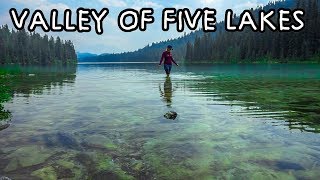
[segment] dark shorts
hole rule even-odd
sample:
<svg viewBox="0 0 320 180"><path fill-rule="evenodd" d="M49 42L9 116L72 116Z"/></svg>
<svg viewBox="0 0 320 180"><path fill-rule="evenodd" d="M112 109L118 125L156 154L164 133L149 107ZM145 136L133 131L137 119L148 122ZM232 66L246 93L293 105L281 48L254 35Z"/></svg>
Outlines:
<svg viewBox="0 0 320 180"><path fill-rule="evenodd" d="M165 64L164 65L164 69L168 75L169 74L170 74L172 66L173 65Z"/></svg>

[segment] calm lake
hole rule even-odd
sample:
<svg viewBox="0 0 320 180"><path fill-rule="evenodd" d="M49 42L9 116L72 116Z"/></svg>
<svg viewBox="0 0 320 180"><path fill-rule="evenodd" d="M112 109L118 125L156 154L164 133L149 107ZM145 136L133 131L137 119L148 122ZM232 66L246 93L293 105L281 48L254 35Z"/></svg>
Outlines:
<svg viewBox="0 0 320 180"><path fill-rule="evenodd" d="M158 68L156 64L81 64L73 68L21 67L22 75L8 83L15 92L13 99L3 104L6 110L11 112L11 126L0 131L0 175L15 179L157 179L320 179L320 65L198 65L174 67L170 78L166 78L162 67ZM174 111L179 114L175 120L166 119L164 115L169 111Z"/></svg>

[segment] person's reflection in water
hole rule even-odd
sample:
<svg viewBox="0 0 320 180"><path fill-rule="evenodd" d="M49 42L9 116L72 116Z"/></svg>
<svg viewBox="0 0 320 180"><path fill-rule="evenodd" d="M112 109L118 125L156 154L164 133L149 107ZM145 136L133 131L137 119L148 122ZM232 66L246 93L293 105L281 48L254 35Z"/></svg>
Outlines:
<svg viewBox="0 0 320 180"><path fill-rule="evenodd" d="M172 103L172 97L173 91L171 79L169 76L167 76L164 83L163 90L161 89L161 85L159 85L159 89L161 97L163 97L163 100L167 103L165 104L169 107L171 107Z"/></svg>

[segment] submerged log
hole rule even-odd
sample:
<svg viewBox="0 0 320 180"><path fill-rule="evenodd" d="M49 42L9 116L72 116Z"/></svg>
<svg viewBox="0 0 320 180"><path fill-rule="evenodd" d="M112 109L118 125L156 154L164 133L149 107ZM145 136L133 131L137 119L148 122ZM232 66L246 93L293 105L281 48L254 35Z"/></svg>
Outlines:
<svg viewBox="0 0 320 180"><path fill-rule="evenodd" d="M10 126L9 122L8 124L1 125L0 123L0 131L1 131L8 128ZM0 178L0 180L1 180L1 179Z"/></svg>

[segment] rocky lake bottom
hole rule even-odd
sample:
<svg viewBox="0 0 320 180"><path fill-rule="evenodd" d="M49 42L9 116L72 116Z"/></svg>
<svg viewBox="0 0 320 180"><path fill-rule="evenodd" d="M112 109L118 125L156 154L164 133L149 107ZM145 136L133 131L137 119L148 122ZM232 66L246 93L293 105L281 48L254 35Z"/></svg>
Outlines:
<svg viewBox="0 0 320 180"><path fill-rule="evenodd" d="M14 93L12 99L3 103L3 113L8 113L11 118L0 120L0 175L13 179L106 179L180 179L320 179L320 66L315 64L295 65L242 65L182 66L174 69L170 78L166 77L162 69L158 69L156 64L86 64L71 68L20 67L21 74L6 83ZM170 111L177 113L173 119Z"/></svg>

